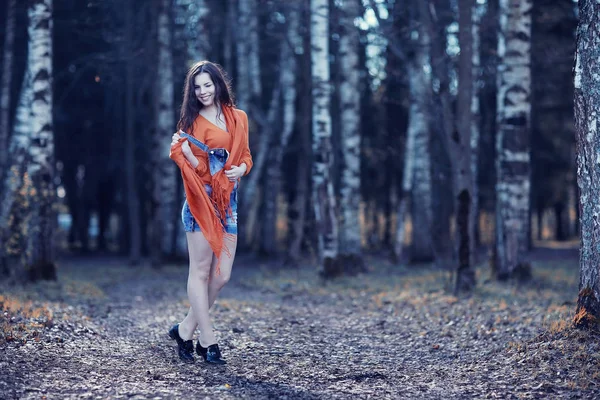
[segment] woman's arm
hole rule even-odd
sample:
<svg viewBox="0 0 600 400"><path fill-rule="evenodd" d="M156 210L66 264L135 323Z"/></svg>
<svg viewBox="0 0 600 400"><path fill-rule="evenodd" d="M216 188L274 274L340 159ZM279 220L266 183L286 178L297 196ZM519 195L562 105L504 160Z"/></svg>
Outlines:
<svg viewBox="0 0 600 400"><path fill-rule="evenodd" d="M249 146L249 139L248 130L249 132L248 123L248 118L246 113L243 113L245 130L244 146L240 162L240 167L244 164L246 169L243 175L248 175L248 174L252 168L253 164L252 157Z"/></svg>

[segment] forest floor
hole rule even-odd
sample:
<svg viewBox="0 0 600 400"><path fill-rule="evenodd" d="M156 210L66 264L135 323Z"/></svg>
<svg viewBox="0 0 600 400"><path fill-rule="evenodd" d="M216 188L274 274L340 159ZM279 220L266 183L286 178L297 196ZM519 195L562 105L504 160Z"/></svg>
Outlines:
<svg viewBox="0 0 600 400"><path fill-rule="evenodd" d="M532 252L534 279L525 284L490 282L488 268L483 265L477 269L478 285L472 295L456 297L448 289L452 284L449 273L429 266L397 266L377 258L368 258L369 273L327 282L320 281L313 266L289 269L239 256L231 278L211 313L227 366L212 366L200 361L186 365L177 358L175 343L168 338L167 329L183 318L188 306L186 291L187 266L174 265L158 270L147 267L129 267L122 258L70 258L59 262L59 281L37 283L24 288L0 286L0 398L47 399L95 398L128 399L157 398L247 398L304 399L381 398L440 399L469 398L600 398L600 333L571 329L578 291L578 250L544 247Z"/></svg>

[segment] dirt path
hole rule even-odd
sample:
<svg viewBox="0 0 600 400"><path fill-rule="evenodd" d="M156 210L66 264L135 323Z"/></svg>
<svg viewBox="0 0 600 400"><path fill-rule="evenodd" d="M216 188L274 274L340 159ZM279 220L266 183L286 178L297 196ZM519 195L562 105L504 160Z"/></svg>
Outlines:
<svg viewBox="0 0 600 400"><path fill-rule="evenodd" d="M600 396L600 355L597 334L572 331L565 324L573 310L577 291L576 260L568 259L536 266L536 282L523 287L486 283L482 272L478 289L471 297L458 299L442 290L448 276L432 269L400 268L373 261L371 274L322 285L309 269L276 271L273 267L244 267L244 259L237 263L232 280L216 304L213 315L220 345L229 364L220 368L199 362L189 365L178 361L175 344L167 338L167 329L183 316L188 307L185 291L186 268L173 266L159 271L124 266L120 260L72 261L61 266L59 283L43 283L27 289L33 302L28 312L15 312L14 298L24 295L9 291L4 300L5 329L13 328L12 336L0 344L0 398L115 398L279 398L425 398L592 398ZM51 309L51 318L41 313L36 309Z"/></svg>

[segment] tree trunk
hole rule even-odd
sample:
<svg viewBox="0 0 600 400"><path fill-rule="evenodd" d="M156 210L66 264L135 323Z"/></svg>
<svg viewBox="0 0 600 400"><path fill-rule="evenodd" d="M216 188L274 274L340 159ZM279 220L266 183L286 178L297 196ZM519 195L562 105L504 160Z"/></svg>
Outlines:
<svg viewBox="0 0 600 400"><path fill-rule="evenodd" d="M401 262L405 236L405 218L408 206L409 197L412 187L413 177L414 153L414 146L415 136L424 121L420 119L423 115L419 113L419 102L414 100L413 95L416 95L417 88L419 84L419 77L412 63L408 66L409 72L409 78L411 95L411 99L409 113L409 123L405 145L404 167L403 171L402 190L398 204L396 231L394 249L394 258L395 262Z"/></svg>
<svg viewBox="0 0 600 400"><path fill-rule="evenodd" d="M430 37L422 26L418 31L418 40L414 44L415 57L409 66L411 78L416 79L410 83L411 101L409 129L416 130L406 135L414 135L412 146L413 155L412 165L411 204L412 238L410 252L410 258L412 262L430 262L435 258L433 248L432 237L432 192L431 159L430 114L430 101L432 97L431 80L425 69L430 63L429 57Z"/></svg>
<svg viewBox="0 0 600 400"><path fill-rule="evenodd" d="M30 1L28 10L29 28L28 68L30 72L33 100L31 104L30 141L27 151L27 178L30 184L26 197L28 206L24 220L23 232L26 238L26 245L21 259L30 280L47 279L56 279L56 269L54 263L54 239L55 221L54 202L56 196L54 186L54 153L52 83L52 0Z"/></svg>
<svg viewBox="0 0 600 400"><path fill-rule="evenodd" d="M302 45L299 35L299 11L292 6L287 8L286 17L287 26L286 39L282 44L280 61L281 68L279 84L281 88L283 100L283 127L279 141L273 151L271 163L267 169L267 178L271 195L265 198L267 210L264 223L262 242L262 254L272 254L276 252L276 226L278 211L277 199L281 189L281 172L283 157L293 132L295 117L296 86L295 79L297 68L295 49Z"/></svg>
<svg viewBox="0 0 600 400"><path fill-rule="evenodd" d="M484 10L484 6L476 1L473 7L472 22L472 80L471 113L471 136L470 140L471 152L471 210L469 214L470 261L471 265L475 265L476 261L478 241L477 240L478 235L479 205L478 174L479 148L481 116L480 118L479 83L481 74L480 57L481 42L480 35L480 25Z"/></svg>
<svg viewBox="0 0 600 400"><path fill-rule="evenodd" d="M225 67L231 75L235 69L234 62L234 56L235 46L234 42L237 38L237 37L233 29L225 29L224 48L223 50ZM233 26L237 23L236 19L237 11L237 7L236 0L227 0L226 13L226 26ZM239 96L236 95L237 103L239 107ZM239 85L235 85L239 89Z"/></svg>
<svg viewBox="0 0 600 400"><path fill-rule="evenodd" d="M529 266L523 261L529 242L530 188L530 151L529 147L530 135L531 101L531 62L530 57L531 41L531 18L532 0L500 0L500 25L498 49L499 62L498 71L497 134L496 140L497 158L496 162L497 176L496 193L497 197L496 212L496 279L506 279L516 275L528 277Z"/></svg>
<svg viewBox="0 0 600 400"><path fill-rule="evenodd" d="M318 249L320 269L320 273L326 276L336 275L343 272L337 264L337 260L339 248L337 219L335 213L336 206L333 185L330 174L333 164L333 149L331 143L331 126L330 103L331 90L330 85L329 50L329 7L328 0L311 0L311 26L312 94L313 103L312 144L313 154L312 185L313 203L317 227Z"/></svg>
<svg viewBox="0 0 600 400"><path fill-rule="evenodd" d="M307 218L308 205L310 197L310 166L309 161L312 156L311 128L312 124L312 103L311 99L312 87L311 57L306 55L311 55L311 35L305 34L302 38L303 55L300 59L301 64L298 69L302 83L299 87L299 117L296 121L297 125L300 150L296 169L294 190L295 194L288 217L289 235L289 250L286 262L292 264L297 264L300 260ZM302 22L299 27L310 26L310 18L307 13L299 13Z"/></svg>
<svg viewBox="0 0 600 400"><path fill-rule="evenodd" d="M3 53L3 62L1 84L0 109L0 179L4 176L5 167L7 166L8 156L8 143L9 137L8 133L10 128L10 113L11 91L13 72L14 37L15 23L15 18L16 0L9 0L7 5L6 14L5 39Z"/></svg>
<svg viewBox="0 0 600 400"><path fill-rule="evenodd" d="M237 34L235 43L237 60L237 72L236 95L237 105L240 109L247 110L250 103L251 93L251 78L249 64L250 66L250 45L248 40L250 36L250 31L249 27L251 14L250 5L250 0L238 0L238 7L237 12L238 16L236 30Z"/></svg>
<svg viewBox="0 0 600 400"><path fill-rule="evenodd" d="M152 193L154 210L152 217L151 240L150 251L153 265L158 266L162 263L164 255L174 256L175 247L173 231L175 227L172 215L177 212L175 203L176 193L176 166L169 157L170 145L170 136L174 129L174 108L173 67L171 51L171 32L169 19L170 0L161 0L158 12L158 56L155 107L156 126L153 149L153 176L154 184ZM188 47L197 47L191 43Z"/></svg>
<svg viewBox="0 0 600 400"><path fill-rule="evenodd" d="M0 209L0 260L6 275L13 275L12 269L8 266L10 258L25 251L21 236L21 223L24 212L23 194L25 186L25 172L27 161L26 155L30 142L31 104L33 100L33 91L30 73L28 68L24 75L19 97L19 102L17 107L13 133L10 139L8 166L2 188L2 201ZM17 279L22 278L23 274L18 273L22 271L16 270L14 274Z"/></svg>
<svg viewBox="0 0 600 400"><path fill-rule="evenodd" d="M248 30L249 35L244 39L249 41L248 48L249 52L248 56L249 60L249 64L244 68L249 71L250 90L251 98L252 100L260 103L262 92L260 61L259 30L258 18L257 14L258 10L257 4L257 0L239 0L242 2L248 2Z"/></svg>
<svg viewBox="0 0 600 400"><path fill-rule="evenodd" d="M141 259L141 240L139 199L137 193L136 165L135 160L135 138L134 123L135 119L134 96L134 58L133 29L132 25L134 21L133 16L133 0L127 0L124 4L125 21L124 38L125 82L125 163L126 184L127 218L129 226L130 237L129 258L132 265L138 264Z"/></svg>
<svg viewBox="0 0 600 400"><path fill-rule="evenodd" d="M458 135L454 136L452 142L454 161L454 191L456 208L457 244L458 265L455 288L456 292L465 291L471 291L475 285L475 272L471 263L472 236L470 234L470 223L473 219L471 215L472 189L473 184L471 155L472 149L471 133L472 129L473 71L473 22L472 18L473 12L473 0L459 0L459 43L461 51L459 57L459 82L457 104L457 123Z"/></svg>
<svg viewBox="0 0 600 400"><path fill-rule="evenodd" d="M411 198L410 204L412 225L412 239L410 253L411 262L431 262L434 258L431 227L432 217L432 190L431 167L431 145L429 124L430 120L429 101L432 96L431 81L428 75L423 69L430 64L427 52L430 46L429 37L423 28L419 33L419 40L417 46L415 59L408 68L412 70L409 75L416 80L410 83L411 87L411 101L409 129L416 130L406 135L413 135L412 152L412 181L410 194Z"/></svg>
<svg viewBox="0 0 600 400"><path fill-rule="evenodd" d="M597 249L600 245L600 222L598 218L600 211L600 204L597 200L600 196L600 173L597 162L600 151L600 128L598 124L598 111L600 107L600 62L598 58L598 49L600 45L600 3L592 0L579 0L579 24L577 34L577 46L574 83L575 91L575 116L577 136L577 175L580 194L580 220L581 230L579 295L574 323L579 327L597 327L600 320L600 254Z"/></svg>
<svg viewBox="0 0 600 400"><path fill-rule="evenodd" d="M428 52L429 48L429 38L423 29L417 32L419 39L413 44L414 56L407 64L410 93L409 120L405 145L405 151L402 186L398 208L396 234L394 249L394 257L397 262L401 261L405 235L405 219L409 201L412 209L416 211L412 213L413 239L413 246L411 250L411 257L427 254L431 254L431 196L428 203L420 207L415 204L424 200L419 196L431 194L430 156L429 147L429 127L427 99L431 98L431 81L423 68L429 64ZM428 181L418 190L419 195L414 194L418 180L423 178ZM416 246L414 242L418 240L430 245L425 252L420 251L423 246L422 242ZM414 226L418 224L426 226L419 229ZM420 230L419 234L415 237L415 230ZM419 145L419 151L415 148ZM424 202L427 203L427 195ZM419 168L419 172L414 171Z"/></svg>
<svg viewBox="0 0 600 400"><path fill-rule="evenodd" d="M339 89L340 99L341 127L341 139L343 159L343 167L340 185L340 210L341 214L339 243L341 256L352 257L354 262L363 267L361 244L361 228L359 219L361 194L360 189L360 157L361 153L360 104L361 97L356 92L359 87L359 30L354 24L355 19L359 17L362 8L359 0L347 0L342 11L341 28L342 32L339 45L339 58L341 73L341 84Z"/></svg>

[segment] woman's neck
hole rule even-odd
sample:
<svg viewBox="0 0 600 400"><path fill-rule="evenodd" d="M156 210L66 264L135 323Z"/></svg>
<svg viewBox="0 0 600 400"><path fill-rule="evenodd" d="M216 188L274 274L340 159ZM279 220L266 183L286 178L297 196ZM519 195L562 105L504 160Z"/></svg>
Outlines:
<svg viewBox="0 0 600 400"><path fill-rule="evenodd" d="M211 115L216 115L218 112L218 107L216 103L214 103L209 106L206 106L201 109L200 112L204 114Z"/></svg>

